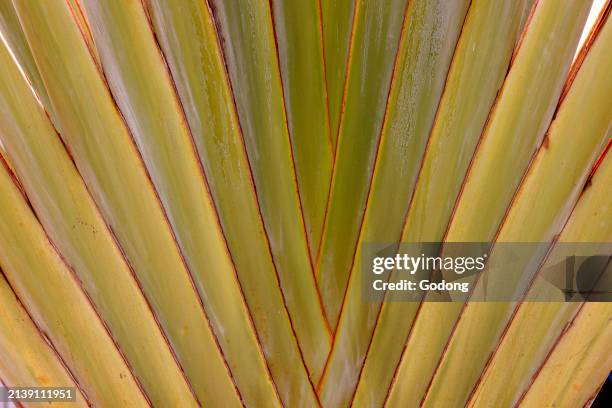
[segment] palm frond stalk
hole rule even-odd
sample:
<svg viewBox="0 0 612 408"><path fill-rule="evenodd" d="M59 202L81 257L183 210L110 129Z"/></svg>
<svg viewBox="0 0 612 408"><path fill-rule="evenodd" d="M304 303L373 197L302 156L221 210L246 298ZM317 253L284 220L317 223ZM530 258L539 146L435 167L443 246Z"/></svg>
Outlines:
<svg viewBox="0 0 612 408"><path fill-rule="evenodd" d="M592 243L592 255L607 251L612 240L612 158L609 153L612 118L612 30L610 2L605 3L585 42L580 41L593 1L518 0L514 1L458 0L121 0L3 0L0 5L0 378L2 387L72 387L74 401L54 401L52 406L145 407L501 407L588 407L612 366L612 302L568 301L540 272L568 258L566 243ZM363 272L369 263L367 245L384 243L395 253L401 243L439 243L422 252L445 255L456 242L486 242L492 244L491 268L510 262L498 248L507 243L540 243L547 251L534 251L516 267L525 279L489 276L495 284L518 288L516 301L440 301L436 291L410 301L397 301L389 291L380 302L365 298ZM609 288L612 268L607 258L597 283ZM472 297L491 283L475 276ZM399 271L389 281L400 282Z"/></svg>

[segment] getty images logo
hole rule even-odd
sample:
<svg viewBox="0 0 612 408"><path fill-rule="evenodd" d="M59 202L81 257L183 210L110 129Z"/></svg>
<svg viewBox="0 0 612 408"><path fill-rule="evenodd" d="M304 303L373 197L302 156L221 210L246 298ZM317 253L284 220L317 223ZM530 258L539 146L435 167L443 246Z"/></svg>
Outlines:
<svg viewBox="0 0 612 408"><path fill-rule="evenodd" d="M419 299L419 294L436 292L436 296L426 296L425 301L523 301L612 302L612 243L557 243L551 247L550 242L535 243L497 243L493 246L487 243L411 243L391 246L382 244L372 244L365 253L367 261L362 264L364 284L363 294L366 299L378 301L385 299L396 301L414 301Z"/></svg>

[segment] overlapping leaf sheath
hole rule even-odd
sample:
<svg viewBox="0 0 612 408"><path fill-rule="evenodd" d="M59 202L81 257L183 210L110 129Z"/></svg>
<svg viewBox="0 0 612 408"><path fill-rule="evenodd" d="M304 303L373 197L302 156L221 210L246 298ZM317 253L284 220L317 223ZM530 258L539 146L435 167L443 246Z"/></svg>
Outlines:
<svg viewBox="0 0 612 408"><path fill-rule="evenodd" d="M222 227L238 273L238 277L251 312L274 380L283 399L289 403L292 395L297 397L308 380L293 336L276 275L274 263L259 209L249 165L228 79L212 16L202 1L150 1L150 10L155 29L177 87L220 217ZM294 322L304 335L311 336L313 345L318 336L323 335L320 353L326 353L325 343L329 341L319 325L321 312L313 308L315 320L306 312L295 315L298 321ZM316 297L305 301L316 303Z"/></svg>
<svg viewBox="0 0 612 408"><path fill-rule="evenodd" d="M166 343L148 303L106 224L100 215L81 178L51 123L5 48L0 43L0 60L4 68L0 74L0 135L17 174L38 218L54 244L74 270L119 344L154 403L189 405L195 403L187 384Z"/></svg>
<svg viewBox="0 0 612 408"><path fill-rule="evenodd" d="M539 112L535 109L526 109L522 101L526 92L537 94L544 101L556 100L560 94L569 64L556 61L570 61L588 6L583 4L573 4L574 10L561 10L552 2L538 2L519 49L477 151L458 205L466 211L468 207L464 202L468 190L482 187L479 183L485 178L499 177L487 181L502 191L487 202L482 199L472 202L475 207L482 207L482 211L456 212L447 237L448 241L487 241L493 239L497 228L490 228L490 223L497 225L504 216L523 171L544 135L546 129L542 129L542 121L548 123L555 108L552 102L538 104ZM457 378L455 363L451 364L452 368L445 366L451 363L450 353L473 359L473 366L480 371L490 350L487 346L498 333L497 328L504 320L509 304L468 304L465 311L472 310L474 315L467 319L462 318L461 329L454 326L464 306L460 303L424 303L408 341L404 356L417 352L429 357L410 367L405 358L398 370L395 386L391 391L389 403L402 404L421 399L427 387L426 404L457 403L465 402L476 379L471 372L459 374L462 387L450 392L440 392L442 379ZM554 202L550 196L546 201L549 210L531 214L536 220L527 219L530 213L524 209L520 211L515 203L512 212L526 219L514 220L512 214L505 222L506 231L499 236L500 241L518 241L549 242L568 215L566 201L571 205L577 197L565 189L584 182L585 174L605 135L595 131L589 134L580 149L583 155L572 158L575 169L554 192L558 195ZM461 331L461 346L465 346L466 333L475 333L478 327L492 331L463 352L459 352L460 347L453 345ZM537 189L549 186L549 174L535 175L543 166L533 165L529 182ZM420 381L421 389L413 394L402 392L402 386L412 381ZM561 161L572 150L556 153L553 160ZM533 199L524 197L522 206L529 206ZM417 379L424 376L432 379L429 384ZM552 36L554 32L564 33L566 37ZM543 54L550 60L542 61L543 50L550 51ZM510 232L510 226L524 230ZM507 151L497 150L498 146L506 146ZM437 325L431 325L431 319L437 319ZM505 167L515 168L512 174ZM508 161L509 151L514 159ZM511 190L506 192L500 185ZM518 284L510 281L508 285Z"/></svg>
<svg viewBox="0 0 612 408"><path fill-rule="evenodd" d="M355 7L355 26L351 41L351 55L348 61L346 88L344 92L336 155L321 244L316 262L317 279L322 298L331 328L336 326L347 282L352 258L367 196L383 120L386 110L391 78L397 55L407 0L392 0L384 2L357 1Z"/></svg>
<svg viewBox="0 0 612 408"><path fill-rule="evenodd" d="M291 317L293 327L312 380L319 378L331 341L318 295L312 268L298 193L290 140L284 106L281 74L276 52L271 10L268 2L247 0L238 2L216 1L211 2L235 100L240 127L247 151L261 213L287 308ZM300 392L290 394L291 398L296 398L304 392L308 392L307 397L314 400L313 391L303 387L305 378L300 377L293 379ZM279 325L274 332L282 339L289 339L288 327ZM295 362L295 353L281 357ZM275 313L275 309L267 309L267 313ZM259 308L257 304L253 302L252 309ZM264 322L262 317L261 324L272 322L268 319ZM271 292L263 295L270 296L275 293ZM302 400L305 405L310 400ZM267 332L271 327L261 330Z"/></svg>
<svg viewBox="0 0 612 408"><path fill-rule="evenodd" d="M14 183L6 168L2 165L0 172L0 265L7 280L46 338L58 352L82 388L88 401L103 406L145 407L149 405L148 400L113 341L70 268L55 250L21 193Z"/></svg>
<svg viewBox="0 0 612 408"><path fill-rule="evenodd" d="M19 62L20 66L26 73L29 81L39 97L46 107L49 107L49 100L45 88L28 45L17 15L11 1L0 2L0 32L4 40L8 45Z"/></svg>
<svg viewBox="0 0 612 408"><path fill-rule="evenodd" d="M78 26L82 36L88 47L90 52L98 65L100 64L100 58L94 43L89 23L86 18L82 6L82 0L65 0L68 6L75 22L76 22Z"/></svg>
<svg viewBox="0 0 612 408"><path fill-rule="evenodd" d="M590 406L612 362L606 353L612 346L612 308L597 301L612 283L612 262L608 255L612 235L610 78L612 29L608 20L612 4L606 2L578 54L574 53L594 0L118 0L6 0L0 4L0 386L76 386L77 406L381 407ZM426 256L456 257L457 242L487 242L485 272L459 277L472 290L467 301L455 292L372 291L364 274L381 272L372 258L415 250ZM380 279L405 283L407 270L388 271L387 258ZM412 278L434 280L425 264ZM458 279L454 271L441 271L445 283Z"/></svg>
<svg viewBox="0 0 612 408"><path fill-rule="evenodd" d="M222 403L231 406L240 406L239 397L203 308L186 263L179 250L165 213L124 122L66 4L58 0L46 2L17 1L17 11L62 129L62 137L71 153L76 165L143 287L200 402L206 404ZM233 280L232 269L214 220L210 222L210 213L203 211L198 222L209 221L206 228L195 232L208 236L215 251L206 252L206 245L198 250L211 254L207 266L219 279L217 293L230 297ZM159 125L158 133L148 135L151 139L163 130L172 130L171 116L160 119L163 109L152 114L157 120L148 122ZM180 172L185 167L177 167L173 175L177 206L183 203L178 187L185 178ZM205 207L209 203L204 193L189 201L197 208ZM224 305L228 313L239 308L239 318L246 320L241 302ZM178 132L169 153L180 151L182 135ZM187 154L182 159L186 168L195 161ZM161 82L150 82L156 86L146 90L153 92L164 86ZM137 118L137 110L124 113L133 121ZM229 318L223 323L227 325L241 321ZM147 107L136 103L131 105L134 109ZM162 173L166 169L160 164L156 169ZM138 31L137 26L123 26ZM248 341L247 335L238 339ZM228 285L220 283L224 278Z"/></svg>
<svg viewBox="0 0 612 408"><path fill-rule="evenodd" d="M519 305L517 312L483 372L469 402L469 406L515 405L526 390L550 351L555 346L560 335L566 331L569 324L585 305L580 302L563 302L565 294L555 286L551 285L541 273L548 268L563 262L568 254L561 246L556 246L551 252L526 296L526 302ZM612 195L607 194L612 178L612 157L608 154L580 198L569 220L558 240L559 243L594 242L612 242ZM593 389L599 384L585 381L581 386L586 392ZM600 326L584 329L586 333L601 330ZM558 299L558 302L545 302L531 301L529 300ZM598 246L590 244L593 248L593 255L599 255ZM599 283L601 277L594 286L595 291L604 286ZM609 277L612 272L609 268L605 274ZM547 396L540 404L550 401ZM556 388L548 384L547 390ZM567 388L568 384L563 384L562 388ZM568 356L575 353L569 352Z"/></svg>
<svg viewBox="0 0 612 408"><path fill-rule="evenodd" d="M550 242L560 232L581 193L593 165L607 141L612 117L610 109L606 102L612 93L612 81L609 74L612 63L612 57L608 56L612 40L612 25L608 25L587 55L559 108L547 134L545 143L538 151L521 185L498 235L497 242ZM515 302L485 303L468 303L462 313L438 368L424 405L433 407L448 404L465 404L471 390L478 378L490 353L494 351L502 331L516 306ZM535 249L532 257L511 264L523 271L520 281L512 276L490 276L489 286L495 291L495 284L516 289L517 294L523 293L543 255ZM488 262L493 271L497 265L510 265L509 256L496 254L494 247ZM450 379L457 379L458 388L451 390L442 385ZM474 291L480 290L486 280L480 278ZM465 367L464 361L470 361L469 366Z"/></svg>
<svg viewBox="0 0 612 408"><path fill-rule="evenodd" d="M352 34L356 6L361 0L317 0L320 7L323 35L323 45L325 61L325 70L327 89L331 138L334 150L336 146L346 76L346 71Z"/></svg>
<svg viewBox="0 0 612 408"><path fill-rule="evenodd" d="M591 4L589 1L568 3L561 6L556 2L542 0L538 2L517 52L514 63L475 154L455 209L446 239L450 241L473 240L488 240L496 233L501 215L511 199L534 152L543 140L556 108L558 98L562 91L567 73ZM526 100L542 102L526 104Z"/></svg>
<svg viewBox="0 0 612 408"><path fill-rule="evenodd" d="M205 173L197 153L194 140L172 78L167 68L144 10L140 4L119 3L113 6L84 1L87 18L94 25L93 34L110 87L121 110L124 114L167 213L186 263L193 276L214 331L244 401L254 405L278 404L274 389L243 295L216 211L215 204L209 192ZM268 306L282 315L283 305L279 302ZM127 49L132 51L128 57L123 51ZM158 116L160 122L149 120Z"/></svg>
<svg viewBox="0 0 612 408"><path fill-rule="evenodd" d="M373 166L372 186L365 204L366 208L363 223L358 234L358 240L350 267L351 271L345 301L341 312L333 348L321 386L322 401L332 406L344 406L350 403L375 325L380 303L364 301L362 286L362 257L364 244L395 242L399 240L404 218L440 97L457 40L461 31L469 2L435 2L415 1L408 6L388 101L378 149ZM343 383L342 390L338 390L338 383Z"/></svg>
<svg viewBox="0 0 612 408"><path fill-rule="evenodd" d="M331 137L323 56L323 41L321 27L320 12L317 1L298 1L272 0L274 30L282 77L286 113L295 161L296 173L304 215L311 257L315 257L319 247L331 174L333 151Z"/></svg>
<svg viewBox="0 0 612 408"><path fill-rule="evenodd" d="M488 113L506 74L512 53L531 5L531 1L513 2L497 2L475 1L471 4L458 41L423 159L412 197L406 200L407 210L404 240L408 242L437 242L442 239L455 198L479 137L484 127ZM382 306L378 323L374 332L355 396L355 404L369 403L382 404L392 379L419 304L387 301ZM399 233L387 241L398 240ZM356 263L353 268L367 267ZM384 354L386 359L379 358Z"/></svg>
<svg viewBox="0 0 612 408"><path fill-rule="evenodd" d="M42 333L37 328L13 292L2 274L0 280L0 375L1 385L7 387L17 387L25 385L43 387L74 387L74 401L65 403L58 402L57 407L86 407L87 403L74 381L63 366L55 351L46 343Z"/></svg>
<svg viewBox="0 0 612 408"><path fill-rule="evenodd" d="M575 406L586 406L594 397L601 384L601 380L606 377L612 364L612 357L609 352L612 347L612 304L608 302L585 303L571 324L559 339L554 350L538 373L533 384L521 402L522 406L533 408L551 404L570 407Z"/></svg>

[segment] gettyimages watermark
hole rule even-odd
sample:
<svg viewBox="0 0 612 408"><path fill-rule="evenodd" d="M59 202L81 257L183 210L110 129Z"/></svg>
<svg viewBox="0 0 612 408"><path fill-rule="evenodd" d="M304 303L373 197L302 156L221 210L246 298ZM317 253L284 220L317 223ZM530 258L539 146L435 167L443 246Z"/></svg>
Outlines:
<svg viewBox="0 0 612 408"><path fill-rule="evenodd" d="M359 259L362 278L362 294L366 301L396 301L483 302L516 301L557 302L612 301L612 243L494 243L429 243L409 243L398 245L368 243L363 246Z"/></svg>

